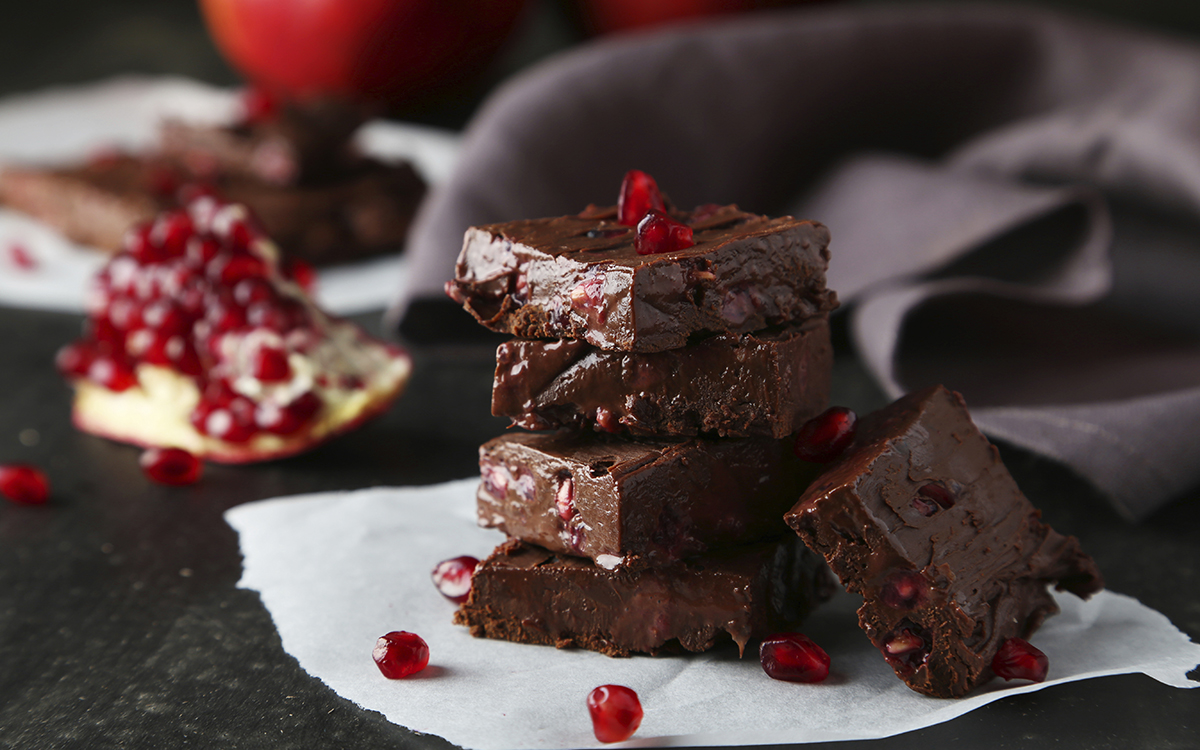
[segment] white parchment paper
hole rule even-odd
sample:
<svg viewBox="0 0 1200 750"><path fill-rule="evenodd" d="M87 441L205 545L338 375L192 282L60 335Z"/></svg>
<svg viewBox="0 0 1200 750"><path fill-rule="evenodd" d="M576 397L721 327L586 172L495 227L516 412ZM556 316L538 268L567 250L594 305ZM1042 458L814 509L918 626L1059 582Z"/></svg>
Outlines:
<svg viewBox="0 0 1200 750"><path fill-rule="evenodd" d="M84 86L64 87L0 100L0 163L70 164L108 147L139 151L156 143L159 124L164 117L179 117L198 122L223 122L235 116L236 92L176 78L122 78ZM0 208L0 304L70 312L83 311L86 284L103 263L106 256L92 249L76 245L50 229L11 210ZM405 281L407 272L404 258L398 255L323 269L319 274L317 298L324 308L338 314L349 314L387 307ZM452 170L458 150L458 135L433 128L379 121L369 122L357 136L363 151L383 159L410 159L430 184L442 182Z"/></svg>
<svg viewBox="0 0 1200 750"><path fill-rule="evenodd" d="M428 572L441 560L466 553L483 558L503 537L475 525L475 479L433 486L316 494L262 501L233 508L225 517L238 532L245 565L240 587L257 590L274 619L284 647L304 669L343 696L406 727L477 749L597 747L584 703L589 690L606 682L626 685L638 692L646 715L631 745L736 745L880 738L946 721L1002 697L1089 677L1139 672L1178 688L1199 687L1185 675L1200 662L1200 649L1162 615L1131 598L1105 591L1085 603L1068 594L1057 597L1063 613L1047 621L1031 640L1050 657L1050 680L1038 685L994 681L963 700L938 700L917 695L897 679L855 624L856 597L842 594L812 616L801 629L828 650L833 661L830 679L815 686L769 680L752 652L739 661L735 650L681 657L615 659L588 652L476 639L450 621L454 608L431 585ZM429 669L398 682L383 678L370 657L376 638L395 629L421 634L432 650Z"/></svg>

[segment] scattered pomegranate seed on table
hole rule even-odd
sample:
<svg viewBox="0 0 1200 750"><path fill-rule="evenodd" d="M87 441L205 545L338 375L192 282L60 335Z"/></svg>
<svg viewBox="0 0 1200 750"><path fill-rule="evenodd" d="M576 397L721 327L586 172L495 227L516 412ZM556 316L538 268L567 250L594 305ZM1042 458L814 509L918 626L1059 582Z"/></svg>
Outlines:
<svg viewBox="0 0 1200 750"><path fill-rule="evenodd" d="M857 416L853 411L844 407L832 407L821 414L805 423L796 434L794 452L799 459L816 463L827 463L833 461L853 442L856 431Z"/></svg>
<svg viewBox="0 0 1200 750"><path fill-rule="evenodd" d="M189 452L178 448L151 448L142 453L139 461L144 473L151 479L159 483L180 486L195 483L200 477L202 470L202 464L198 458Z"/></svg>
<svg viewBox="0 0 1200 750"><path fill-rule="evenodd" d="M470 591L471 577L480 560L474 557L465 555L442 561L436 565L431 574L434 584L440 593L451 601L460 604L466 601Z"/></svg>
<svg viewBox="0 0 1200 750"><path fill-rule="evenodd" d="M36 269L39 265L34 255L23 245L19 243L14 243L9 246L9 256L13 266L23 271L31 271Z"/></svg>
<svg viewBox="0 0 1200 750"><path fill-rule="evenodd" d="M15 503L30 505L44 504L47 500L49 495L49 483L44 473L36 467L28 464L8 464L0 466L0 493Z"/></svg>
<svg viewBox="0 0 1200 750"><path fill-rule="evenodd" d="M760 662L767 675L778 680L807 683L816 683L825 680L829 674L830 658L822 648L805 635L798 633L783 633L770 636L760 644Z"/></svg>
<svg viewBox="0 0 1200 750"><path fill-rule="evenodd" d="M637 226L646 214L652 210L666 211L665 202L654 178L639 170L630 170L624 176L618 197L618 223L625 226Z"/></svg>
<svg viewBox="0 0 1200 750"><path fill-rule="evenodd" d="M1045 680L1048 672L1048 658L1044 653L1023 639L1013 637L1006 640L994 656L991 667L994 673L1005 680L1022 679L1040 683Z"/></svg>
<svg viewBox="0 0 1200 750"><path fill-rule="evenodd" d="M421 671L428 665L430 655L428 645L419 635L405 631L392 631L378 639L373 650L373 658L382 674L389 679L400 679Z"/></svg>
<svg viewBox="0 0 1200 750"><path fill-rule="evenodd" d="M592 690L587 698L587 706L592 720L595 737L601 742L609 743L627 740L638 730L643 717L643 711L636 692L627 687L609 684L600 686Z"/></svg>
<svg viewBox="0 0 1200 750"><path fill-rule="evenodd" d="M651 209L638 224L635 240L635 250L639 255L658 254L684 249L694 245L692 228L671 218L661 211Z"/></svg>

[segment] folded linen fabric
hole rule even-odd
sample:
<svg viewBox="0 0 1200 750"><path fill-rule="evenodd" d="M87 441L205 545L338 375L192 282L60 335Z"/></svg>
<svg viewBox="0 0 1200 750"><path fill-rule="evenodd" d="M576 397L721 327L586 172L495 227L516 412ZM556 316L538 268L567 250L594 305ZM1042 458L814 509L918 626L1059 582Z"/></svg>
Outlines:
<svg viewBox="0 0 1200 750"><path fill-rule="evenodd" d="M452 268L467 225L572 213L611 194L628 168L648 170L679 206L728 201L761 213L789 213L829 224L833 237L829 285L839 292L861 358L891 396L938 381L963 392L981 426L992 435L1055 458L1093 482L1127 518L1140 519L1200 480L1200 161L1200 46L1043 11L1012 6L852 6L767 14L600 41L548 60L499 89L468 127L456 174L431 196L414 227L409 251L413 275L392 315L409 335L429 326Z"/></svg>

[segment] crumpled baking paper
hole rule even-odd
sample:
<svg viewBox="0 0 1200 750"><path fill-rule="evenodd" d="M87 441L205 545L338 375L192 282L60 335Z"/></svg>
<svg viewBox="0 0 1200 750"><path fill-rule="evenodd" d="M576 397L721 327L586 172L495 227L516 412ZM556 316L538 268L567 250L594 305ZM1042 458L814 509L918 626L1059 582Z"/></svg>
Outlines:
<svg viewBox="0 0 1200 750"><path fill-rule="evenodd" d="M59 88L0 100L0 163L63 164L77 162L104 148L141 149L156 143L158 123L168 116L215 123L232 119L236 104L236 92L178 78L121 78L96 84ZM104 254L72 243L54 231L14 211L0 208L0 305L70 312L83 312L88 281L105 262ZM395 255L320 270L316 299L326 309L337 314L350 314L383 308L391 302L408 272L404 257ZM385 159L408 158L431 185L444 180L454 166L459 137L444 130L373 120L357 136L364 152Z"/></svg>
<svg viewBox="0 0 1200 750"><path fill-rule="evenodd" d="M484 558L504 537L475 525L475 479L432 486L315 494L255 502L230 509L225 517L239 534L245 569L239 587L256 590L273 617L284 647L304 669L344 697L403 726L474 749L597 747L584 701L591 688L608 683L624 684L638 692L646 715L630 745L739 745L881 738L943 722L1005 696L1034 691L1057 683L1139 671L1165 684L1183 688L1200 687L1186 676L1200 661L1200 649L1162 615L1129 597L1105 590L1085 603L1070 595L1056 596L1063 613L1049 619L1031 640L1050 657L1050 678L1042 684L991 682L962 700L927 699L903 686L855 624L856 597L842 594L811 616L800 628L832 655L832 674L823 684L807 685L769 680L753 652L738 660L735 649L678 657L612 659L595 653L472 638L465 628L450 624L454 607L435 590L428 574L438 561L463 554ZM383 678L370 657L376 638L395 629L421 634L431 649L430 667L412 677L394 681Z"/></svg>

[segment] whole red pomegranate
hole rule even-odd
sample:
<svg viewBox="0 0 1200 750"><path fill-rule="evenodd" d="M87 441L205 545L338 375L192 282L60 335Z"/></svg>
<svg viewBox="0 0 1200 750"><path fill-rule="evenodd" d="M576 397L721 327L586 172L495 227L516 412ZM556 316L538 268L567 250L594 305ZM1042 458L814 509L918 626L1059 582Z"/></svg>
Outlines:
<svg viewBox="0 0 1200 750"><path fill-rule="evenodd" d="M248 0L198 0L212 35L224 56L252 82L280 96L290 98L334 96L401 104L459 83L478 70L495 54L515 25L526 0Z"/></svg>
<svg viewBox="0 0 1200 750"><path fill-rule="evenodd" d="M584 24L591 33L602 33L653 26L673 21L736 13L763 8L813 4L823 0L575 0Z"/></svg>

